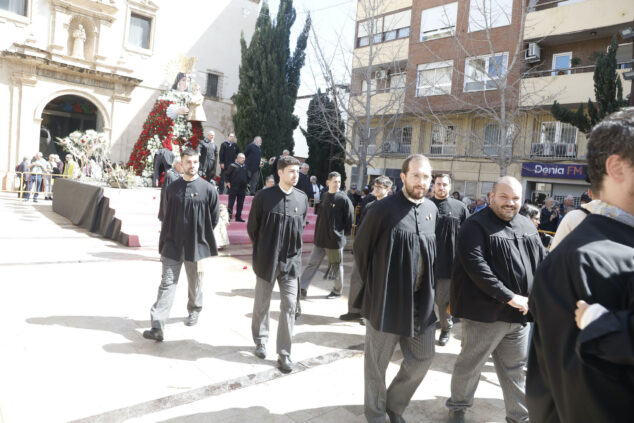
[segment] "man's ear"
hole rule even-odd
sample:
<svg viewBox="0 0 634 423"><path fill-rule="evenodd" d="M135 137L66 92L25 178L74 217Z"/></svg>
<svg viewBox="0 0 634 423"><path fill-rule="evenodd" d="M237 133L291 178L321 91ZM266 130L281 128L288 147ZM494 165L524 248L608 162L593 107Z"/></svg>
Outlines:
<svg viewBox="0 0 634 423"><path fill-rule="evenodd" d="M625 168L626 164L623 158L616 154L611 154L606 160L605 166L607 175L614 180L619 183L623 182L625 175Z"/></svg>

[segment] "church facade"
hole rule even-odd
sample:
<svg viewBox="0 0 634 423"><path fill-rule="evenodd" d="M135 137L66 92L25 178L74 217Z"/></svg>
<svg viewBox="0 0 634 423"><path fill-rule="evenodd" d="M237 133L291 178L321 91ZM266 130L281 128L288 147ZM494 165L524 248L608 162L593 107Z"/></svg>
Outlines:
<svg viewBox="0 0 634 423"><path fill-rule="evenodd" d="M23 157L32 157L39 151L45 154L60 152L55 140L77 130L95 129L106 133L110 139L113 161L126 161L156 98L171 85L185 58L196 58L190 77L199 85L205 100L203 106L207 119L203 124L203 131L215 130L218 145L232 129L231 117L233 106L230 98L237 91L241 33L248 41L252 36L259 11L259 0L220 0L212 2L201 0L183 2L140 0L12 0L0 4L0 142L0 174L3 190L11 189L11 173Z"/></svg>

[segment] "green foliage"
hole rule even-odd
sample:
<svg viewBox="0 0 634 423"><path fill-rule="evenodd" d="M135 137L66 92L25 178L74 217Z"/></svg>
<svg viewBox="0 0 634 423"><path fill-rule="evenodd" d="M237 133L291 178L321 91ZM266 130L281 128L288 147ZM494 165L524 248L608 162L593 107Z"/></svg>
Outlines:
<svg viewBox="0 0 634 423"><path fill-rule="evenodd" d="M267 158L281 154L284 148L292 152L294 147L293 132L298 126L299 120L293 113L300 80L300 73L305 61L305 52L311 21L308 15L302 32L297 40L295 51L291 56L289 44L291 28L296 18L296 13L291 0L281 0L276 20L272 21L269 12L268 3L264 2L257 21L254 35L248 47L243 36L241 40L241 63L239 71L239 89L232 99L236 107L236 113L232 116L238 143L242 150L259 134L263 139L262 147L263 157Z"/></svg>
<svg viewBox="0 0 634 423"><path fill-rule="evenodd" d="M338 171L342 176L342 181L346 180L345 168L344 164L345 154L341 146L345 145L344 126L340 113L333 101L319 90L310 101L307 116L307 129L301 128L302 132L306 138L309 151L307 162L310 166L310 174L317 176L319 182L324 185L330 171Z"/></svg>
<svg viewBox="0 0 634 423"><path fill-rule="evenodd" d="M592 128L606 116L618 110L627 104L623 99L623 90L621 80L616 70L617 66L616 54L618 47L616 36L614 36L609 46L607 54L603 53L599 54L596 60L596 65L593 77L594 81L594 89L596 101L596 105L589 98L587 106L587 114L585 113L583 104L581 104L575 112L562 106L556 100L551 107L551 112L555 119L562 122L569 123L576 127L581 131L586 134L590 132Z"/></svg>

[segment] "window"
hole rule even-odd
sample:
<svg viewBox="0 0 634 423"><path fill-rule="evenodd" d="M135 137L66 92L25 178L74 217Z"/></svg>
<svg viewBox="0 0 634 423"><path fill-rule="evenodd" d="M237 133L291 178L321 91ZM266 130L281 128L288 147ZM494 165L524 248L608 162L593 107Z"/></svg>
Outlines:
<svg viewBox="0 0 634 423"><path fill-rule="evenodd" d="M136 47L146 49L150 49L150 34L152 19L135 13L131 13L130 20L130 25L128 37L128 43Z"/></svg>
<svg viewBox="0 0 634 423"><path fill-rule="evenodd" d="M377 18L369 19L358 24L358 34L357 45L361 47L369 45L370 36L372 36L374 44L382 42L383 24L383 17Z"/></svg>
<svg viewBox="0 0 634 423"><path fill-rule="evenodd" d="M408 38L410 34L410 27L404 27L406 28L402 28L398 29L398 33L397 38L401 39L404 38Z"/></svg>
<svg viewBox="0 0 634 423"><path fill-rule="evenodd" d="M541 126L540 143L556 143L575 144L577 139L577 128L570 124L556 121L552 121L548 122L542 122Z"/></svg>
<svg viewBox="0 0 634 423"><path fill-rule="evenodd" d="M450 94L451 89L453 65L453 61L445 61L443 62L438 62L418 65L417 76L416 96L419 97L437 95Z"/></svg>
<svg viewBox="0 0 634 423"><path fill-rule="evenodd" d="M500 148L502 144L502 131L498 123L488 123L484 126L483 137L483 151L486 156L500 156ZM505 137L505 149L504 154L508 156L512 151L512 133L515 128L509 128L507 131L507 136Z"/></svg>
<svg viewBox="0 0 634 423"><path fill-rule="evenodd" d="M406 76L407 75L403 72L399 73L389 74L390 84L390 90L394 90L401 89L405 88Z"/></svg>
<svg viewBox="0 0 634 423"><path fill-rule="evenodd" d="M465 196L475 198L477 191L477 181L453 181L453 190L460 192L463 197Z"/></svg>
<svg viewBox="0 0 634 423"><path fill-rule="evenodd" d="M372 155L376 153L376 140L378 132L376 128L369 128L368 131L369 132L367 142L367 154ZM357 146L361 147L363 140L360 131L362 131L361 127L356 129L356 134Z"/></svg>
<svg viewBox="0 0 634 423"><path fill-rule="evenodd" d="M454 125L450 125L434 124L432 128L430 152L431 155L454 156L456 152L456 134Z"/></svg>
<svg viewBox="0 0 634 423"><path fill-rule="evenodd" d="M552 68L553 70L552 75L557 75L570 74L571 60L572 54L570 51L565 53L558 53L553 55L552 64Z"/></svg>
<svg viewBox="0 0 634 423"><path fill-rule="evenodd" d="M490 182L484 181L482 182L481 183L481 192L480 190L481 195L488 195L493 189L494 182Z"/></svg>
<svg viewBox="0 0 634 423"><path fill-rule="evenodd" d="M370 94L375 94L377 89L377 80L373 77L370 81L371 85L370 90ZM366 94L368 89L367 86L367 81L364 79L362 82L362 94Z"/></svg>
<svg viewBox="0 0 634 423"><path fill-rule="evenodd" d="M220 97L218 88L219 76L218 74L211 73L207 73L207 82L205 96L209 97L218 98Z"/></svg>
<svg viewBox="0 0 634 423"><path fill-rule="evenodd" d="M420 41L421 41L450 36L454 34L457 16L457 2L455 2L432 8L423 10L421 13L421 24Z"/></svg>
<svg viewBox="0 0 634 423"><path fill-rule="evenodd" d="M370 43L370 36L374 45L375 44L409 37L410 33L411 10L407 10L401 12L395 13L377 18L369 19L358 23L357 32L357 48L368 46Z"/></svg>
<svg viewBox="0 0 634 423"><path fill-rule="evenodd" d="M497 80L504 77L506 73L508 61L508 53L500 53L495 55L491 55L468 58L465 63L464 92L492 90L497 89Z"/></svg>
<svg viewBox="0 0 634 423"><path fill-rule="evenodd" d="M27 9L27 5L26 0L0 0L0 10L5 10L9 12L17 14L22 16L26 16Z"/></svg>
<svg viewBox="0 0 634 423"><path fill-rule="evenodd" d="M391 153L410 154L411 150L412 132L412 126L407 126L405 127L395 127L387 136L385 141L383 145L383 151L386 152Z"/></svg>
<svg viewBox="0 0 634 423"><path fill-rule="evenodd" d="M512 12L513 0L470 0L469 19L469 32L477 31L510 25L512 16Z"/></svg>
<svg viewBox="0 0 634 423"><path fill-rule="evenodd" d="M357 47L364 47L369 45L369 37L367 36L363 36L365 37L360 37L358 38Z"/></svg>

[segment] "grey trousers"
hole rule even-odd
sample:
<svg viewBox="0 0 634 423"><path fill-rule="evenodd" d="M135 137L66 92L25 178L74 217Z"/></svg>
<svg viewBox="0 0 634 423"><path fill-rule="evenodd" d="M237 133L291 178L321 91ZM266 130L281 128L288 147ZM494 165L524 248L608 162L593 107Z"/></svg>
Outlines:
<svg viewBox="0 0 634 423"><path fill-rule="evenodd" d="M174 260L161 255L162 269L162 273L161 282L158 291L157 299L150 311L151 317L151 324L153 328L163 329L165 322L169 315L174 299L181 269L184 262L188 283L188 298L187 309L189 313L196 311L200 312L202 309L203 298L202 287L203 274L198 272L198 266L196 262L185 261L182 255L180 260Z"/></svg>
<svg viewBox="0 0 634 423"><path fill-rule="evenodd" d="M359 271L355 261L353 263L352 270L350 280L350 288L348 300L348 313L361 313L361 309L355 308L353 304L361 289L362 283Z"/></svg>
<svg viewBox="0 0 634 423"><path fill-rule="evenodd" d="M431 364L435 349L435 326L431 325L421 333L412 338L379 331L372 327L369 321L366 321L365 355L364 360L364 383L365 387L364 402L364 413L369 423L385 423L386 408L397 414L402 415L413 395L425 376ZM391 359L397 343L399 344L404 357L399 371L387 389L385 379L387 368Z"/></svg>
<svg viewBox="0 0 634 423"><path fill-rule="evenodd" d="M435 296L435 302L438 309L441 328L444 331L449 331L453 326L452 316L446 311L449 304L450 296L451 279L436 279Z"/></svg>
<svg viewBox="0 0 634 423"><path fill-rule="evenodd" d="M248 171L249 183L248 181L249 191L249 195L254 196L256 192L257 185L259 176L260 175L260 171L259 169L255 171Z"/></svg>
<svg viewBox="0 0 634 423"><path fill-rule="evenodd" d="M301 289L307 289L318 270L326 254L326 249L317 246L313 246L313 249L309 258L309 261L301 276ZM340 262L338 276L334 281L334 286L331 290L337 294L341 294L344 275L343 262ZM341 248L341 254L343 257L343 248Z"/></svg>
<svg viewBox="0 0 634 423"><path fill-rule="evenodd" d="M289 278L283 275L278 275L277 279L280 291L280 295L281 301L276 344L277 344L276 352L280 355L290 356L293 330L294 326L298 286L298 282L296 278ZM266 344L269 337L270 309L270 304L274 283L270 283L266 280L257 276L252 320L252 336L255 344Z"/></svg>
<svg viewBox="0 0 634 423"><path fill-rule="evenodd" d="M463 410L473 405L474 396L481 374L481 370L489 356L492 355L495 367L503 394L505 405L507 422L528 422L529 418L525 398L525 375L524 370L527 360L529 333L529 325L523 326L518 323L495 322L491 323L485 323L461 318L462 326L462 349L455 363L451 383L451 397L446 404L450 410Z"/></svg>

